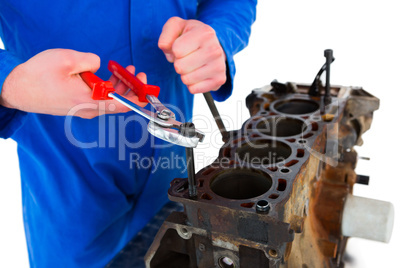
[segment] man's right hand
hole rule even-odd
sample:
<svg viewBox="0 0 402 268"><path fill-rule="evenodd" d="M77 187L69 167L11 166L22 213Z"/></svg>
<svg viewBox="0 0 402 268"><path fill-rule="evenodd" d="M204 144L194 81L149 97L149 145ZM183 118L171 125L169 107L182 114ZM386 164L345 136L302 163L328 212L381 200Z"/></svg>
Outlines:
<svg viewBox="0 0 402 268"><path fill-rule="evenodd" d="M129 109L121 104L114 100L110 100L104 101L105 105L99 106L99 101L92 100L91 95L91 90L81 78L79 74L85 71L90 71L94 73L100 68L100 59L97 55L90 53L84 53L66 49L50 49L36 55L24 63L17 66L7 77L3 85L0 97L0 104L6 107L34 113L38 113L56 115L67 115L72 108L81 104L89 104L90 109L80 109L73 115L85 118L92 118L104 113L120 113L129 111ZM110 79L117 93L123 94L127 91L127 87L112 75ZM137 97L131 90L125 97L137 104L144 107L146 103L139 102ZM136 76L144 83L146 83L146 76L143 72ZM133 74L135 70L135 67L131 65L126 68Z"/></svg>

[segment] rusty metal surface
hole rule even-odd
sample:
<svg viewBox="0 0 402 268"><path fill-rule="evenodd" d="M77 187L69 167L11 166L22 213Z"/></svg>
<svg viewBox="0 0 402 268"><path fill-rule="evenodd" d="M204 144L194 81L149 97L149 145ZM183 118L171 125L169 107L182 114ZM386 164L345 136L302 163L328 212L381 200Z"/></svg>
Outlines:
<svg viewBox="0 0 402 268"><path fill-rule="evenodd" d="M374 109L378 109L379 100L359 88L331 87L333 102L325 108L319 98L307 96L308 86L286 83L292 94L278 95L266 88L254 91L246 100L251 116L238 131L230 132L230 138L221 149L215 162L196 173L198 198L189 198L187 179L173 179L168 195L171 200L182 203L185 209L183 213L173 213L163 224L145 258L147 267L223 267L343 267L342 258L347 240L340 233L341 216L346 195L352 192L356 177L354 170L358 158L352 146L361 143L361 135L370 128Z"/></svg>

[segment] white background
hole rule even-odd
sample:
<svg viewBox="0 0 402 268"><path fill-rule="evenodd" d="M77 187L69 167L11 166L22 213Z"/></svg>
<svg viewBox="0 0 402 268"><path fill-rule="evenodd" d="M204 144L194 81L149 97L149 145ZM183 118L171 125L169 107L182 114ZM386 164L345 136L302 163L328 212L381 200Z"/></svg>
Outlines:
<svg viewBox="0 0 402 268"><path fill-rule="evenodd" d="M402 208L400 161L401 153L400 136L401 124L400 110L402 93L400 84L402 58L401 54L402 42L400 37L402 22L401 9L398 1L387 0L383 1L327 1L323 0L311 1L284 0L280 1L259 1L257 19L253 27L249 46L236 56L237 70L233 96L224 103L219 103L218 107L224 118L231 118L226 122L229 129L237 129L241 127L241 123L249 117L244 101L251 90L268 84L274 79L284 82L289 81L310 83L324 62L323 50L332 47L336 59L331 68L332 73L331 82L338 85L346 85L361 86L381 100L380 110L375 113L372 128L363 137L365 144L358 150L360 155L372 158L369 162L361 160L357 169L360 174L371 175L370 186L355 185L355 195L390 201L395 205L395 222L393 236L390 243L386 244L354 238L349 240L348 251L355 261L347 267L367 268L376 267L400 267L400 242L402 238L401 221ZM0 267L28 267L28 263L22 221L19 172L15 144L12 140L0 141ZM212 150L203 144L209 144L208 139L196 150L197 170L211 162L218 149ZM210 116L202 96L196 96L195 121L201 123L197 116ZM218 139L218 135L214 135L213 140ZM216 141L212 147L217 148Z"/></svg>

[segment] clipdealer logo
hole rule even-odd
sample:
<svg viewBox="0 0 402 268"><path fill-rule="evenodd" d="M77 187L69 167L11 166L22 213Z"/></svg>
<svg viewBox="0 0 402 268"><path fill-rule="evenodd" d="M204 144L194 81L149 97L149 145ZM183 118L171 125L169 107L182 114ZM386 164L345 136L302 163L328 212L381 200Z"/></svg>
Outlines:
<svg viewBox="0 0 402 268"><path fill-rule="evenodd" d="M101 148L117 148L118 152L118 160L123 161L130 160L130 168L136 168L149 167L148 162L160 168L178 168L182 170L182 163L185 163L185 157L170 156L159 160L148 157L141 161L138 149L146 146L153 149L168 149L176 145L160 140L147 132L148 120L134 113L127 114L102 115L97 118L96 138L92 135L93 140L81 139L76 134L79 130L73 130L75 115L80 109L99 109L99 114L106 110L106 105L103 101L98 104L88 103L78 105L72 108L66 117L64 127L66 137L71 144L82 149ZM321 152L316 151L311 147L312 143L305 143L301 145L314 156L332 166L336 166L338 162L338 124L335 122L324 122L327 125L325 151ZM219 149L223 146L221 134L217 128L215 122L210 114L197 114L190 121L194 122L197 128L206 134L206 141L198 144L197 150L215 149ZM239 129L239 123L245 122L244 118L243 107L244 103L239 101L230 116L226 114L221 114L221 117L228 129ZM279 167L286 159L273 159L279 156L270 155L268 151L267 155L257 158L248 156L247 161L239 161L242 159L236 159L235 162L244 164L250 163L255 166L261 163L275 163ZM216 156L207 158L201 153L196 153L195 158L200 160L198 164L205 166L216 160ZM270 132L272 136L266 135L267 139L275 140L276 127L280 120L288 118L284 115L279 117L271 127ZM176 106L171 105L166 106L173 111L177 116L179 121L183 121L184 115L182 111ZM245 134L246 142L253 149L261 148L264 144L253 143ZM313 121L319 121L322 117L318 113L309 117ZM134 142L130 137L134 131L137 138ZM337 108L337 100L329 105ZM109 104L108 110L113 112L113 104ZM308 125L310 120L306 119L304 124ZM131 125L136 122L135 130ZM274 142L270 145L274 148L276 144ZM338 117L337 110L333 116Z"/></svg>
<svg viewBox="0 0 402 268"><path fill-rule="evenodd" d="M75 120L89 120L75 117L80 110L98 110L99 114L104 114L105 111L112 112L116 109L113 103L106 106L105 102L100 101L98 104L90 103L79 104L71 109L67 115L64 124L64 128L65 136L72 145L83 149L102 148L117 148L120 161L126 161L128 156L127 152L131 151L135 151L145 146L155 149L160 149L171 148L177 145L163 141L153 136L147 130L149 120L135 113L131 113L108 115L102 115L95 119L97 123L95 129L91 130L91 138L83 137L77 127L82 124L75 125ZM208 138L208 142L203 142L198 144L197 149L219 149L222 145L222 139L220 131L217 129L216 124L209 111L205 113L196 115L188 121L194 122L198 130L204 132ZM237 122L242 122L243 103L239 101L236 105L236 112L230 115L223 115L222 118L225 124L229 128L237 128ZM177 121L185 122L184 112L179 107L172 105L164 105L175 113ZM132 137L135 132L136 140L134 141ZM131 126L136 123L135 129Z"/></svg>

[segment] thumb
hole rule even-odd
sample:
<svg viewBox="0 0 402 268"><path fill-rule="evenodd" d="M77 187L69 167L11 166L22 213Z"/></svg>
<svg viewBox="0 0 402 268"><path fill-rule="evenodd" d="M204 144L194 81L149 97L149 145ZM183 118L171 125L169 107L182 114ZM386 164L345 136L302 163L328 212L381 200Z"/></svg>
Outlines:
<svg viewBox="0 0 402 268"><path fill-rule="evenodd" d="M173 62L174 61L174 57L172 51L172 47L175 40L181 35L186 24L186 21L178 17L172 17L167 21L163 27L158 43L158 47L164 52L166 57L169 62Z"/></svg>
<svg viewBox="0 0 402 268"><path fill-rule="evenodd" d="M100 67L100 57L95 54L91 53L87 53L75 51L71 50L67 56L70 58L71 64L71 73L74 74L78 74L83 72L88 71L95 73Z"/></svg>

